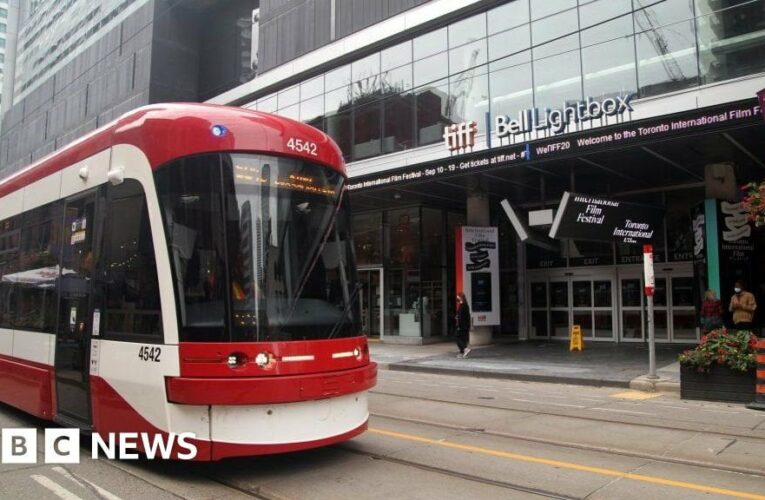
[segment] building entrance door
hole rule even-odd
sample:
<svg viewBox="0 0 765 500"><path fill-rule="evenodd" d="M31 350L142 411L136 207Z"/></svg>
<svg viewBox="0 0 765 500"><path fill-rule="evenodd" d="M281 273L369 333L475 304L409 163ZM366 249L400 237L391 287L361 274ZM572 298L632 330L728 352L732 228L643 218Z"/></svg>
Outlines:
<svg viewBox="0 0 765 500"><path fill-rule="evenodd" d="M578 275L573 272L563 276L549 276L530 277L530 293L531 303L530 312L531 338L569 338L572 325L580 325L584 339L611 341L615 339L615 316L614 309L616 293L612 273Z"/></svg>
<svg viewBox="0 0 765 500"><path fill-rule="evenodd" d="M654 308L655 336L656 342L673 342L678 343L697 342L699 333L696 317L693 274L690 266L675 265L655 271ZM621 270L619 278L620 323L621 341L647 341L647 308L641 269Z"/></svg>
<svg viewBox="0 0 765 500"><path fill-rule="evenodd" d="M383 317L381 309L382 305L383 289L383 268L372 268L358 270L358 281L361 287L359 294L362 330L363 334L369 337L377 337L381 338L383 334Z"/></svg>

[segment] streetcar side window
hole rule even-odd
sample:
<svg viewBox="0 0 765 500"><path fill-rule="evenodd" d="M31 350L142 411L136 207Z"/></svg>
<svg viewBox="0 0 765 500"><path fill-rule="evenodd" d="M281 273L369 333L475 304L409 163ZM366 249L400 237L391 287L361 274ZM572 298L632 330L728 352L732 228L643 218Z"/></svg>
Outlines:
<svg viewBox="0 0 765 500"><path fill-rule="evenodd" d="M128 179L118 186L108 186L106 223L104 229L102 265L105 295L105 309L103 313L103 333L107 336L138 335L162 336L160 298L153 242L145 194L139 181Z"/></svg>
<svg viewBox="0 0 765 500"><path fill-rule="evenodd" d="M15 313L14 328L19 329L54 333L56 328L57 292L56 287L59 274L61 241L63 218L63 208L61 202L55 202L34 209L23 214L23 225L21 229L20 248L17 270L14 277L15 297Z"/></svg>
<svg viewBox="0 0 765 500"><path fill-rule="evenodd" d="M20 236L21 216L15 216L0 222L0 328L13 328L15 309L15 284L17 279L18 263L18 252L20 244Z"/></svg>

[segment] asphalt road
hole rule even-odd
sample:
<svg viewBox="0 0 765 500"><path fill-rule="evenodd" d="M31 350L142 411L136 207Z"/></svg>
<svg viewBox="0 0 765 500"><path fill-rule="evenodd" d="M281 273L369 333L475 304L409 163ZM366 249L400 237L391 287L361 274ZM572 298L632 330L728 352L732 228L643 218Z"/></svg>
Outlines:
<svg viewBox="0 0 765 500"><path fill-rule="evenodd" d="M676 396L602 388L386 371L380 371L379 383L370 398L370 430L348 443L322 449L280 456L228 460L213 464L137 461L91 460L84 448L82 463L69 465L0 465L0 498L64 499L157 499L170 498L367 499L420 498L424 499L513 498L645 499L650 498L765 498L765 414L736 405L679 400ZM47 424L0 405L0 427L37 427L41 434Z"/></svg>

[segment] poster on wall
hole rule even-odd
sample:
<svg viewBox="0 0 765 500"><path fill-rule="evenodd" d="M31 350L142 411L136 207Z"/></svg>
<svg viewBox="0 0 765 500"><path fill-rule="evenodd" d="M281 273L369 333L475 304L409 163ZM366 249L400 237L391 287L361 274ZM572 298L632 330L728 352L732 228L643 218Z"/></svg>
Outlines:
<svg viewBox="0 0 765 500"><path fill-rule="evenodd" d="M500 324L498 227L481 227L463 226L456 228L456 248L455 254L457 285L457 291L464 291L471 309L473 326L491 326Z"/></svg>

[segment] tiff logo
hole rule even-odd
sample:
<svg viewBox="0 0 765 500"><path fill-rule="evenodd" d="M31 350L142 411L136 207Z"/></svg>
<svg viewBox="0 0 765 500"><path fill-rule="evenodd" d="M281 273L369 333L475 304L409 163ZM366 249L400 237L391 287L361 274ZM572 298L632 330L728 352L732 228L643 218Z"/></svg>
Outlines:
<svg viewBox="0 0 765 500"><path fill-rule="evenodd" d="M98 459L102 455L109 459L125 459L134 460L139 458L138 450L142 449L147 459L161 458L166 460L175 457L181 460L190 460L196 457L197 449L192 441L196 436L192 433L169 434L126 432L101 435L93 432L91 439L91 459ZM0 436L0 464L34 464L38 463L37 439L37 430L33 428L2 429ZM80 463L80 429L72 429L48 428L44 434L44 462L48 464L73 464ZM172 453L176 447L176 453Z"/></svg>
<svg viewBox="0 0 765 500"><path fill-rule="evenodd" d="M475 144L475 137L477 133L477 123L474 121L470 121L450 125L444 128L444 132L443 136L446 145L450 152L467 149L468 148L472 149Z"/></svg>

